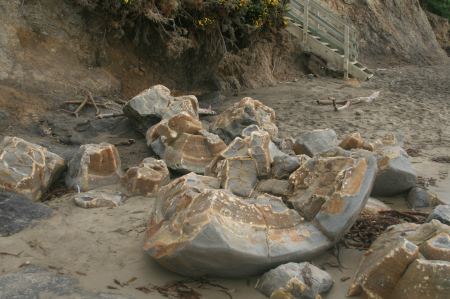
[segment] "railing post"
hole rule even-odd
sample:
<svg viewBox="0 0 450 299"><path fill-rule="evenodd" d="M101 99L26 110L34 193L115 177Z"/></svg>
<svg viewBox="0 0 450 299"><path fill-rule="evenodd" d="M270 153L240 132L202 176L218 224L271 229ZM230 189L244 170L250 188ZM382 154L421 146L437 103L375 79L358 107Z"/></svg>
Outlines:
<svg viewBox="0 0 450 299"><path fill-rule="evenodd" d="M348 76L349 58L349 26L345 24L344 46L344 66L343 64L344 72L344 79L346 79L346 80L350 77Z"/></svg>
<svg viewBox="0 0 450 299"><path fill-rule="evenodd" d="M304 13L303 36L303 41L305 45L306 45L308 38L309 20L309 0L305 0L304 7Z"/></svg>

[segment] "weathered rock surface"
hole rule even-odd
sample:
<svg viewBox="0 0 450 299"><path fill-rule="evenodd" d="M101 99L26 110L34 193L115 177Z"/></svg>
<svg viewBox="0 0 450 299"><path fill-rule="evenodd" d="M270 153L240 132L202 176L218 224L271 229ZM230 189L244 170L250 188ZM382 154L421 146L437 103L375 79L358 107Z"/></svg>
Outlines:
<svg viewBox="0 0 450 299"><path fill-rule="evenodd" d="M266 179L268 180L263 180L258 183L257 187L257 191L262 192L269 193L278 196L287 196L291 194L292 192L292 187L289 181L288 180Z"/></svg>
<svg viewBox="0 0 450 299"><path fill-rule="evenodd" d="M170 90L166 87L162 85L156 85L143 91L128 102L123 109L124 114L129 118L139 131L145 134L150 127L158 123L163 119L167 119L183 111L195 118L198 118L198 99L194 96L188 96L174 97L170 95Z"/></svg>
<svg viewBox="0 0 450 299"><path fill-rule="evenodd" d="M336 148L338 144L336 132L331 129L326 129L322 130L315 130L308 132L304 133L295 139L293 147L294 152L298 155L304 154L312 157L328 151L332 150Z"/></svg>
<svg viewBox="0 0 450 299"><path fill-rule="evenodd" d="M269 176L271 169L272 158L270 152L269 146L271 141L269 133L262 131L255 131L251 133L249 143L249 152L250 156L255 162L257 168L258 176L263 178Z"/></svg>
<svg viewBox="0 0 450 299"><path fill-rule="evenodd" d="M8 192L0 191L0 237L9 236L19 232L30 225L36 220L48 218L52 213L53 210L42 204L35 203L24 197L24 196Z"/></svg>
<svg viewBox="0 0 450 299"><path fill-rule="evenodd" d="M344 136L343 140L339 143L340 147L346 150L357 149L363 149L367 150L372 151L374 150L374 146L364 140L359 132L357 132Z"/></svg>
<svg viewBox="0 0 450 299"><path fill-rule="evenodd" d="M448 273L449 262L441 260L433 260L434 257L446 259L448 255L450 245L448 241L450 231L450 227L437 221L420 225L408 223L391 226L373 243L363 258L348 293L349 296L359 295L364 292L368 298L406 299L407 298L444 298L441 294L448 294L450 277ZM434 271L439 277L429 274ZM412 295L413 291L417 294ZM418 294L422 296L415 297Z"/></svg>
<svg viewBox="0 0 450 299"><path fill-rule="evenodd" d="M74 196L74 201L77 206L84 208L98 208L103 207L114 208L119 206L123 204L126 198L125 195L118 191L110 190L112 189L103 188L105 189L100 189L92 190L85 192L79 193Z"/></svg>
<svg viewBox="0 0 450 299"><path fill-rule="evenodd" d="M0 189L21 194L27 198L35 201L40 200L43 194L47 191L50 186L61 174L65 167L65 162L61 157L49 151L45 148L16 137L4 137L0 144Z"/></svg>
<svg viewBox="0 0 450 299"><path fill-rule="evenodd" d="M77 299L128 299L120 295L108 293L95 293L84 290L79 286L78 280L70 276L58 274L48 269L32 265L29 265L17 272L4 274L0 276L0 298L5 299L35 299L39 298L52 299L66 298Z"/></svg>
<svg viewBox="0 0 450 299"><path fill-rule="evenodd" d="M436 207L429 216L427 220L428 221L430 221L434 219L439 221L444 224L449 225L450 225L450 205L440 205Z"/></svg>
<svg viewBox="0 0 450 299"><path fill-rule="evenodd" d="M99 144L90 144L82 145L69 163L69 168L66 177L66 185L70 188L77 190L84 191L95 189L100 187L114 184L119 182L122 175L121 162L118 151L115 146L107 143L101 143Z"/></svg>
<svg viewBox="0 0 450 299"><path fill-rule="evenodd" d="M369 198L362 212L364 213L371 214L378 214L379 212L392 210L392 208L391 208L383 202L374 198Z"/></svg>
<svg viewBox="0 0 450 299"><path fill-rule="evenodd" d="M219 189L220 179L200 176L191 173L172 182L161 189L157 197L155 207L149 222L147 237L144 247L145 251L164 267L181 274L191 276L209 275L231 277L254 275L284 263L294 260L299 261L308 259L323 252L338 240L353 223L368 198L375 175L376 163L374 157L332 161L328 163L344 167L334 182L337 186L332 187L325 195L330 197L317 214L313 222L306 222L294 209L290 209L280 200L267 195L261 195L256 198L243 198L236 196L227 190ZM313 181L309 192L319 191L320 173L318 165L328 164L318 161L304 169L312 173L309 179L295 181L299 188L299 181L303 182L304 188L308 189L307 182ZM247 158L225 158L225 164L234 159L237 163ZM227 166L221 165L219 172Z"/></svg>
<svg viewBox="0 0 450 299"><path fill-rule="evenodd" d="M386 146L377 150L378 160L378 166L379 170L374 185L372 194L376 196L391 196L403 193L408 191L412 188L416 186L416 174L406 152L400 146Z"/></svg>
<svg viewBox="0 0 450 299"><path fill-rule="evenodd" d="M205 167L226 148L225 144L217 135L210 133L202 128L202 123L184 111L168 119L162 121L148 130L146 137L148 145L166 162L168 167L174 170L185 172L195 172L201 174L205 173Z"/></svg>
<svg viewBox="0 0 450 299"><path fill-rule="evenodd" d="M435 206L438 202L439 201L436 195L433 194L429 191L419 187L413 187L408 193L407 197L406 199L409 206L410 207L414 209L415 208L421 208L426 207Z"/></svg>
<svg viewBox="0 0 450 299"><path fill-rule="evenodd" d="M299 213L308 220L314 219L318 226L329 238L338 240L342 235L354 222L366 203L372 188L377 169L375 157L370 157L364 158L338 157L310 159L292 174L289 179L294 189L293 195L287 199Z"/></svg>
<svg viewBox="0 0 450 299"><path fill-rule="evenodd" d="M272 138L276 137L278 133L278 129L275 123L275 113L273 109L263 104L259 101L248 97L246 97L226 110L218 116L212 124L211 128L212 132L218 135L227 143L231 142L236 137L242 136L241 134L244 129L251 125L255 124L263 130L268 132Z"/></svg>
<svg viewBox="0 0 450 299"><path fill-rule="evenodd" d="M258 181L258 171L257 166L255 162L252 158L248 157L235 157L233 158L228 158L222 161L222 165L218 174L218 177L221 181L221 187L225 189L229 190L234 194L240 196L246 197L250 196L256 185Z"/></svg>
<svg viewBox="0 0 450 299"><path fill-rule="evenodd" d="M272 177L276 179L285 179L289 177L289 175L297 169L310 158L306 155L294 156L284 155L282 156L278 156L273 159L272 168Z"/></svg>
<svg viewBox="0 0 450 299"><path fill-rule="evenodd" d="M166 164L163 160L158 160L150 157L143 160L139 166L129 168L126 173L122 179L122 184L126 186L127 191L134 195L142 195L146 196L151 195L158 191L160 187L170 182L170 174Z"/></svg>
<svg viewBox="0 0 450 299"><path fill-rule="evenodd" d="M309 263L306 262L302 263L288 263L271 270L263 275L257 282L255 288L268 297L273 298L308 299L316 299L318 295L328 292L333 284L333 279L328 273Z"/></svg>

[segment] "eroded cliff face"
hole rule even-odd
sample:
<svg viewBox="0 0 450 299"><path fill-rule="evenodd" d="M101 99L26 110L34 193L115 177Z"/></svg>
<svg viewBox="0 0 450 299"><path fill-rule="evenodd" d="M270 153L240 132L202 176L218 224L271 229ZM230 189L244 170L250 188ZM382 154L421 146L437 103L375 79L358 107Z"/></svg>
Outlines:
<svg viewBox="0 0 450 299"><path fill-rule="evenodd" d="M359 33L359 43L360 61L371 64L384 64L411 63L420 65L441 63L448 60L447 55L438 42L428 19L418 0L321 0L353 25Z"/></svg>
<svg viewBox="0 0 450 299"><path fill-rule="evenodd" d="M429 12L426 12L428 18L438 41L441 46L448 54L450 57L450 23L447 19L434 14Z"/></svg>

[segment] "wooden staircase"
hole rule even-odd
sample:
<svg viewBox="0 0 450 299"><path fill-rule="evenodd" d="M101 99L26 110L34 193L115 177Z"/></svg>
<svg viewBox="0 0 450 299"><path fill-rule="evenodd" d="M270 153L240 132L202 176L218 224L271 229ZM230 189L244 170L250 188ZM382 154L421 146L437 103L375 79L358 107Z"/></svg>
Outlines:
<svg viewBox="0 0 450 299"><path fill-rule="evenodd" d="M343 72L345 78L353 77L359 80L367 80L374 76L370 70L357 60L358 56L356 37L356 30L344 22L330 10L321 5L319 0L290 0L286 18L290 21L287 30L293 35L301 39L305 51L313 54L325 60L330 68Z"/></svg>

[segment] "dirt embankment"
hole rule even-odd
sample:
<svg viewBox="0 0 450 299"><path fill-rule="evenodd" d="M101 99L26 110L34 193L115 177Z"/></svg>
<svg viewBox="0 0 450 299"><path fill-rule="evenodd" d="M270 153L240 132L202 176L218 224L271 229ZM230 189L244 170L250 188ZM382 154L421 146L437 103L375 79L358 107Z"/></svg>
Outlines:
<svg viewBox="0 0 450 299"><path fill-rule="evenodd" d="M419 0L324 0L330 7L352 23L359 33L359 40L360 60L371 65L397 65L407 63L419 65L436 64L448 62L448 57L437 40L426 14L420 5Z"/></svg>

